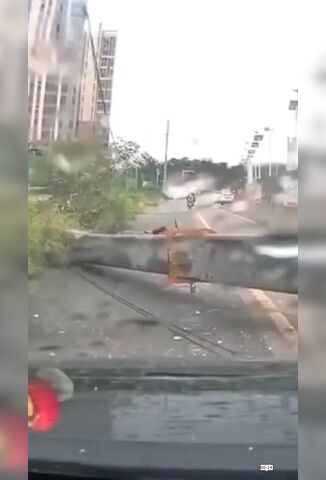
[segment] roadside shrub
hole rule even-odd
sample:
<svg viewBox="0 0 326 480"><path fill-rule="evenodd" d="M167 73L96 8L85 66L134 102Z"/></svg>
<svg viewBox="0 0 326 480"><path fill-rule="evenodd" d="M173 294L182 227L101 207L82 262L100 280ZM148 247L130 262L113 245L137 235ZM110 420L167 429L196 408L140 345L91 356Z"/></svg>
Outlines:
<svg viewBox="0 0 326 480"><path fill-rule="evenodd" d="M65 233L68 228L78 228L79 224L73 215L60 211L57 205L49 201L33 202L29 201L28 206L28 219L29 223L28 228L29 232L28 247L28 274L31 276L39 272L42 267L46 264L51 256L63 250L67 245L67 238Z"/></svg>
<svg viewBox="0 0 326 480"><path fill-rule="evenodd" d="M88 202L80 204L76 209L80 225L83 228L103 233L115 233L120 232L128 228L137 214L142 212L147 207L156 203L155 197L148 192L127 189L122 185L117 182L101 189L96 197L92 194L92 206ZM78 196L74 199L78 203Z"/></svg>

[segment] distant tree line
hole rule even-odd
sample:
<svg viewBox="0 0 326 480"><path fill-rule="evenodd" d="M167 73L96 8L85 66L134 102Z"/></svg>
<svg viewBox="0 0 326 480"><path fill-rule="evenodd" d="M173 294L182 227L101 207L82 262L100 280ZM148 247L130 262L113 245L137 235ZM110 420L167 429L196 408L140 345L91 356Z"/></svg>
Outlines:
<svg viewBox="0 0 326 480"><path fill-rule="evenodd" d="M135 142L117 138L111 146L111 150L108 155L101 154L96 146L81 144L54 144L46 156L49 160L55 154L60 154L69 160L71 165L78 165L78 177L92 176L93 186L97 183L94 177L102 177L105 181L109 177L119 176L123 175L134 182L135 186L140 187L145 184L162 185L164 164L145 151ZM246 168L242 164L231 166L224 162L216 163L211 159L207 158L201 159L191 159L187 157L181 158L169 158L167 167L168 175L176 175L184 170L192 170L195 175L206 175L215 180L216 188L219 189L228 186L234 186L238 188L245 184L246 178ZM36 152L31 151L29 161L30 177L29 175L30 184L39 185L60 183L53 171L53 166L47 162ZM66 175L69 181L75 181L77 176Z"/></svg>
<svg viewBox="0 0 326 480"><path fill-rule="evenodd" d="M209 159L190 159L186 157L179 159L173 158L168 161L168 170L169 174L181 172L184 170L193 170L195 175L207 175L215 180L217 190L218 189L230 186L239 187L245 183L246 177L246 168L242 165L228 166L228 164L224 162L216 163Z"/></svg>
<svg viewBox="0 0 326 480"><path fill-rule="evenodd" d="M181 175L183 170L189 170L194 172L194 176L202 175L206 175L215 180L216 189L232 186L237 189L242 187L246 181L246 169L244 165L228 166L226 162L215 163L210 159L189 159L187 156L182 158L172 158L168 160L167 170L168 176L174 176ZM139 177L144 181L148 181L161 184L163 180L164 163L158 161L146 152L141 155L141 160L139 164Z"/></svg>

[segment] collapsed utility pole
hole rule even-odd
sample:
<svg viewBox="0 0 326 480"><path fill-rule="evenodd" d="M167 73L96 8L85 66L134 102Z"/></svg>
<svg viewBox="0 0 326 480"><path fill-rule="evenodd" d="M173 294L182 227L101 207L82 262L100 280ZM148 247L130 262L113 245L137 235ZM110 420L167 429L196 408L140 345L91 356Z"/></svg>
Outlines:
<svg viewBox="0 0 326 480"><path fill-rule="evenodd" d="M296 233L267 235L263 236L222 236L204 229L180 229L177 225L175 229L160 228L150 234L135 233L114 235L96 234L85 232L70 232L71 248L67 258L68 263L76 265L99 265L167 275L172 283L186 283L193 284L198 282L219 283L224 285L298 294L298 237Z"/></svg>

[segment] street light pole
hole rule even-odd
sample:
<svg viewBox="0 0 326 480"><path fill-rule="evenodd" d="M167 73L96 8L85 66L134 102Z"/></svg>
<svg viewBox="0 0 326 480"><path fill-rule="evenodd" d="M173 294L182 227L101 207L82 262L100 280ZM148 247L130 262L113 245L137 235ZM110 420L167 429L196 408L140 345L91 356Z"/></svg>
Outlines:
<svg viewBox="0 0 326 480"><path fill-rule="evenodd" d="M247 159L247 182L248 184L252 184L254 179L253 176L253 167L252 158L248 156Z"/></svg>
<svg viewBox="0 0 326 480"><path fill-rule="evenodd" d="M271 138L271 129L269 129L269 176L272 176L272 162L271 147L272 143Z"/></svg>
<svg viewBox="0 0 326 480"><path fill-rule="evenodd" d="M164 191L166 187L167 177L167 170L168 156L169 136L170 126L170 122L171 121L167 120L167 126L165 136L165 147L164 162L163 181L163 191Z"/></svg>
<svg viewBox="0 0 326 480"><path fill-rule="evenodd" d="M265 131L269 133L269 147L268 145L269 153L268 152L269 159L269 176L272 176L272 133L273 129L270 127L265 127Z"/></svg>

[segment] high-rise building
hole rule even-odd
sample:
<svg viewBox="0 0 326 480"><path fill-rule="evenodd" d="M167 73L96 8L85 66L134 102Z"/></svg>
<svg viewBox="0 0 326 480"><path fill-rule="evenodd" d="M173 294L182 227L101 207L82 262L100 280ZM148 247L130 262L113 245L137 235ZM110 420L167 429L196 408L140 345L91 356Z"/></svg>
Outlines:
<svg viewBox="0 0 326 480"><path fill-rule="evenodd" d="M24 78L26 70L26 15L27 7L23 3L10 0L1 0L0 5L0 43L1 47L0 62L0 125L15 125L19 122L24 121L22 113L26 99L26 78Z"/></svg>
<svg viewBox="0 0 326 480"><path fill-rule="evenodd" d="M92 46L92 37L88 34L86 35L84 52L83 69L79 115L78 135L82 138L94 135L101 135L108 139L112 99L114 69L117 39L117 32L110 30L104 30L101 24L93 41L94 47L94 52Z"/></svg>
<svg viewBox="0 0 326 480"><path fill-rule="evenodd" d="M83 53L83 43L85 23L85 8L88 0L30 0L28 6L29 11L28 42L29 72L28 81L29 143L48 143L55 140L67 140L75 137L77 128Z"/></svg>

